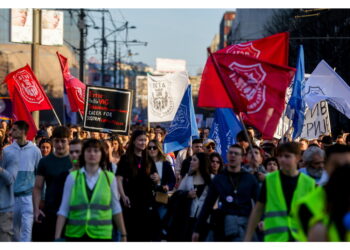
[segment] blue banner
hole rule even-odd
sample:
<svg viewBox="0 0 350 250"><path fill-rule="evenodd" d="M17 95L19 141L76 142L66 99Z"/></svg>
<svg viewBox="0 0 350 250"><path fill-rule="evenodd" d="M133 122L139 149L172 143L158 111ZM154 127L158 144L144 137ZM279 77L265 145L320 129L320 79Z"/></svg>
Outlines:
<svg viewBox="0 0 350 250"><path fill-rule="evenodd" d="M164 152L167 153L177 151L189 146L192 138L198 138L198 129L193 105L191 85L189 85L186 90L183 97L175 116L167 132L167 134L164 140Z"/></svg>
<svg viewBox="0 0 350 250"><path fill-rule="evenodd" d="M294 127L293 136L293 140L300 136L302 132L305 116L305 110L306 106L303 98L304 82L305 75L304 56L303 46L300 44L299 52L296 69L297 69L294 80L292 94L286 108L286 116L293 121L293 129Z"/></svg>
<svg viewBox="0 0 350 250"><path fill-rule="evenodd" d="M243 129L242 125L234 113L232 109L228 108L218 108L215 112L215 116L210 132L209 137L215 141L216 145L216 151L221 155L224 162L227 163L227 151L229 146L236 143L236 135Z"/></svg>

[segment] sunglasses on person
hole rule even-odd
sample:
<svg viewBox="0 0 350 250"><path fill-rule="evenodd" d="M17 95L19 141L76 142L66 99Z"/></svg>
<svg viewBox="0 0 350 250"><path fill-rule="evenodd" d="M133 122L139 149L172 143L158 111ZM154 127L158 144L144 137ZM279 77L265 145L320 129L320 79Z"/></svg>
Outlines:
<svg viewBox="0 0 350 250"><path fill-rule="evenodd" d="M211 144L205 147L208 149L215 149L215 145Z"/></svg>
<svg viewBox="0 0 350 250"><path fill-rule="evenodd" d="M148 150L157 150L157 147L155 146L148 146Z"/></svg>

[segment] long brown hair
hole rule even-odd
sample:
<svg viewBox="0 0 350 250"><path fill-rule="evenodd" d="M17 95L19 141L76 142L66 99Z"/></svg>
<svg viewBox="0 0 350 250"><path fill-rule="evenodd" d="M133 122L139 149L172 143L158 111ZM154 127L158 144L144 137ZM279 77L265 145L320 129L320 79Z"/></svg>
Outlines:
<svg viewBox="0 0 350 250"><path fill-rule="evenodd" d="M207 154L202 152L200 152L193 155L198 158L199 162L199 168L198 170L200 173L205 182L206 186L207 185L211 183L211 178L209 170L210 164L209 158ZM190 171L190 174L188 175L194 175L195 173Z"/></svg>
<svg viewBox="0 0 350 250"><path fill-rule="evenodd" d="M157 158L158 158L157 160L165 161L166 160L166 156L162 149L162 145L158 140L154 139L152 140L148 143L148 147L150 144L150 143L154 143L157 148L158 152Z"/></svg>
<svg viewBox="0 0 350 250"><path fill-rule="evenodd" d="M140 130L134 130L132 134L129 143L129 145L125 153L130 165L132 169L133 176L136 176L138 171L137 170L137 166L139 163L136 158L135 151L135 147L134 143L138 137L144 135L146 136L146 131ZM148 155L145 149L142 151L141 164L145 169L145 173L150 176L151 168L153 161Z"/></svg>

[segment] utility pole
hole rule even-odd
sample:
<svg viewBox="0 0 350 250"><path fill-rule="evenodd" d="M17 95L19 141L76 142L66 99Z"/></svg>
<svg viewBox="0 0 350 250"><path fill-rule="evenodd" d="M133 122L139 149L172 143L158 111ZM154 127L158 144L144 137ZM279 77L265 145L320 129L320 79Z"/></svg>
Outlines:
<svg viewBox="0 0 350 250"><path fill-rule="evenodd" d="M119 79L118 83L119 81L119 88L124 88L124 86L122 86L121 71L122 70L121 63L121 52L119 47L118 63L119 67L118 69L119 77L118 81Z"/></svg>
<svg viewBox="0 0 350 250"><path fill-rule="evenodd" d="M105 51L104 49L106 44L105 31L105 15L103 11L102 14L102 55L101 62L102 60L101 65L101 74L102 80L101 82L103 87L105 85L104 72L105 71L104 56Z"/></svg>
<svg viewBox="0 0 350 250"><path fill-rule="evenodd" d="M40 19L41 13L40 9L34 9L33 12L33 42L31 48L31 67L35 75L38 76L39 74L39 53L40 33ZM38 129L39 127L39 111L33 111L32 114L33 119Z"/></svg>
<svg viewBox="0 0 350 250"><path fill-rule="evenodd" d="M114 61L113 59L114 63L114 87L117 88L117 39L115 36L114 45Z"/></svg>
<svg viewBox="0 0 350 250"><path fill-rule="evenodd" d="M80 43L79 54L80 58L79 63L79 78L81 82L84 82L84 74L85 56L85 27L86 29L85 20L85 14L84 9L80 9L79 20L78 26L80 31Z"/></svg>

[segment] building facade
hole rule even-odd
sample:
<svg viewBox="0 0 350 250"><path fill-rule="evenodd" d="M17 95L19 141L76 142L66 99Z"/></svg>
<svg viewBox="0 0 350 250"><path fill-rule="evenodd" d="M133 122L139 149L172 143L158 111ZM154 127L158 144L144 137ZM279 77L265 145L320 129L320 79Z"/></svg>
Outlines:
<svg viewBox="0 0 350 250"><path fill-rule="evenodd" d="M56 54L56 50L68 58L71 74L77 77L78 76L79 68L78 55L74 53L73 47L78 48L80 39L79 30L77 26L78 20L78 15L67 10L68 11L63 11L63 34L64 44L61 46L50 46L38 45L38 56L37 60L39 61L36 76L50 99L61 121L63 120L63 103L62 99L63 95L63 79L59 62ZM31 44L19 43L15 43L11 42L10 31L11 33L11 9L0 9L0 82L3 82L7 74L24 66L27 64L31 65ZM52 111L40 111L40 122L45 123L56 123L56 120L53 115ZM6 84L0 84L0 96L8 96Z"/></svg>
<svg viewBox="0 0 350 250"><path fill-rule="evenodd" d="M225 12L221 21L220 26L220 31L219 35L220 35L219 49L221 49L225 48L228 44L228 36L231 31L233 21L235 20L236 16L236 12L232 11L227 11L229 12Z"/></svg>
<svg viewBox="0 0 350 250"><path fill-rule="evenodd" d="M280 9L236 9L236 16L232 23L232 25L228 39L228 44L234 44L260 39L267 36L266 26L271 19Z"/></svg>

